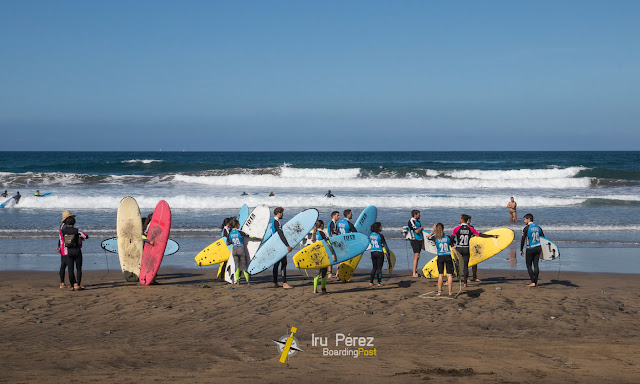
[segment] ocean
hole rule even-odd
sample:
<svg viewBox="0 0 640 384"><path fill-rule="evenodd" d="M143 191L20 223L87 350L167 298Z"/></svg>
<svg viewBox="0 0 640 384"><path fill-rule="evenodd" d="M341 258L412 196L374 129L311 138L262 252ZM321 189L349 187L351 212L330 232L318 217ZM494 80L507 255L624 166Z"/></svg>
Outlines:
<svg viewBox="0 0 640 384"><path fill-rule="evenodd" d="M117 262L102 253L99 240L115 236L116 209L122 197L131 196L138 201L143 215L150 213L161 198L169 202L173 215L171 236L181 244L181 251L165 261L179 267L196 267L192 256L221 235L219 228L223 217L235 215L242 204L285 207L285 220L304 209L315 207L326 224L332 210L353 209L355 218L366 205L377 205L384 234L397 250L400 269L408 267L401 261L409 251L401 234L401 227L407 224L412 209L420 209L425 227L441 221L447 230L453 229L462 213L471 214L473 226L482 231L498 227L512 227L519 242L523 214L531 212L547 236L558 244L565 255L574 255L572 260L562 260L570 270L620 272L620 266L608 257L594 263L579 260L586 255L609 254L637 255L640 242L640 152L220 152L0 152L0 185L12 195L18 190L23 196L19 204L0 209L0 269L35 269L56 270L57 259L41 259L56 256L56 231L62 211L69 210L78 215L78 226L94 238L84 244L85 264L90 268L95 257L95 268L102 268L106 262ZM512 195L518 204L518 224L509 224L507 203ZM482 266L510 269L509 257L498 255ZM34 197L37 189L54 194L46 197ZM324 197L329 188L336 197ZM556 264L546 263L545 268L557 268ZM421 264L431 257L422 255ZM368 266L366 256L361 265Z"/></svg>

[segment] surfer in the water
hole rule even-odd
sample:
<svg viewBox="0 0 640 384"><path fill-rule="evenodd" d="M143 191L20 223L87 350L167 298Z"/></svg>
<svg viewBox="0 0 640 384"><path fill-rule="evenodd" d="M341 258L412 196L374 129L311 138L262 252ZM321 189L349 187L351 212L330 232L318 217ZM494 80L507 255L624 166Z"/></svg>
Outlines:
<svg viewBox="0 0 640 384"><path fill-rule="evenodd" d="M412 272L412 277L419 277L417 269L420 253L424 246L423 228L420 222L420 210L412 210L411 215L412 216L408 223L410 237L410 241L412 249L414 253L413 267Z"/></svg>
<svg viewBox="0 0 640 384"><path fill-rule="evenodd" d="M526 286L528 287L536 287L538 282L539 272L538 264L542 251L540 237L544 237L544 232L538 225L534 223L534 219L532 214L529 213L524 216L523 220L526 225L523 229L523 232L521 240L521 249L520 253L522 257L525 244L527 246L525 259L528 272L532 283Z"/></svg>
<svg viewBox="0 0 640 384"><path fill-rule="evenodd" d="M517 208L517 204L514 199L514 197L511 197L509 203L508 201L507 207L509 210L510 222L516 223L517 221L517 214L516 210Z"/></svg>
<svg viewBox="0 0 640 384"><path fill-rule="evenodd" d="M283 217L284 208L280 207L274 208L274 220L273 218L270 224L270 227L272 235L276 233L280 236L281 241L284 243L287 248L287 252L292 252L292 247L288 243L285 237L281 227L280 221ZM288 284L286 278L287 254L284 257L274 264L273 269L274 286L277 288L281 287L278 283L278 268L280 265L283 283L282 287L286 289L294 288Z"/></svg>
<svg viewBox="0 0 640 384"><path fill-rule="evenodd" d="M463 282L465 287L467 286L468 276L468 267L470 255L469 246L469 242L472 236L477 236L485 238L491 238L489 237L497 238L497 235L491 235L481 234L470 225L471 215L461 214L459 221L460 225L453 230L452 235L455 241L455 248L462 257L463 263L461 266L463 273ZM477 277L477 264L472 267L472 282L481 282Z"/></svg>
<svg viewBox="0 0 640 384"><path fill-rule="evenodd" d="M312 236L312 243L320 240L324 240L330 245L330 241L329 237L325 234L324 229L324 222L321 220L317 220ZM321 279L321 288L322 294L327 294L326 286L328 266L320 269L317 275L314 279L314 293L317 293L318 280ZM330 246L330 250L332 254L332 258L335 263L337 259L334 251L332 247Z"/></svg>
<svg viewBox="0 0 640 384"><path fill-rule="evenodd" d="M235 280L234 284L239 284L241 270L244 274L245 280L249 286L249 275L247 272L247 267L250 261L248 251L246 247L246 241L262 241L262 238L252 237L245 233L239 230L240 225L238 219L234 219L229 223L232 229L227 238L227 245L233 245L231 254L236 267L235 274Z"/></svg>
<svg viewBox="0 0 640 384"><path fill-rule="evenodd" d="M336 196L332 194L331 190L327 190L329 191L325 194L325 197L330 197L328 198L334 197Z"/></svg>
<svg viewBox="0 0 640 384"><path fill-rule="evenodd" d="M14 196L16 206L18 204L20 199L21 199L21 195L19 191L16 194L15 198Z"/></svg>
<svg viewBox="0 0 640 384"><path fill-rule="evenodd" d="M0 196L1 197L5 198L8 197L8 192L6 189Z"/></svg>
<svg viewBox="0 0 640 384"><path fill-rule="evenodd" d="M382 268L384 263L385 253L390 253L384 237L380 232L382 231L382 226L380 222L376 222L370 226L371 232L369 239L372 263L373 266L371 271L369 287L373 287L374 276L377 276L378 283L378 287L382 286Z"/></svg>
<svg viewBox="0 0 640 384"><path fill-rule="evenodd" d="M444 226L442 223L438 223L432 227L432 232L428 238L428 239L434 241L438 252L437 260L438 276L438 291L436 296L441 296L443 280L443 276L446 266L447 276L447 282L450 298L452 295L452 287L454 267L450 247L454 246L453 239L449 236L444 234Z"/></svg>

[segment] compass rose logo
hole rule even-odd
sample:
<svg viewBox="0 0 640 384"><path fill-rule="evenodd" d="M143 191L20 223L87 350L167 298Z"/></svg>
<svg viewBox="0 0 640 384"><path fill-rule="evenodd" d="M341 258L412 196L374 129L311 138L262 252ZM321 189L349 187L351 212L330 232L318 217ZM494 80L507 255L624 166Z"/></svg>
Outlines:
<svg viewBox="0 0 640 384"><path fill-rule="evenodd" d="M298 352L302 352L304 350L299 349L299 343L297 339L294 335L298 329L292 326L290 335L285 335L281 336L278 340L272 340L277 345L278 352L281 356L279 360L281 363L285 363L288 358L293 356L297 354Z"/></svg>

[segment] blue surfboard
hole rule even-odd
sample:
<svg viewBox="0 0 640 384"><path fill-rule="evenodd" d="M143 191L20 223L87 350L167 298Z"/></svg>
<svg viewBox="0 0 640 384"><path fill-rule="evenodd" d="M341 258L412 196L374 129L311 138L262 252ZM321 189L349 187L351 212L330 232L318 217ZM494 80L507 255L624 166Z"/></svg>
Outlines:
<svg viewBox="0 0 640 384"><path fill-rule="evenodd" d="M240 225L240 229L243 226L249 215L249 209L246 203L241 208L239 213L237 217Z"/></svg>
<svg viewBox="0 0 640 384"><path fill-rule="evenodd" d="M34 196L37 197L44 197L52 194L54 192L50 191L49 192L43 193L42 193L38 195L34 193Z"/></svg>
<svg viewBox="0 0 640 384"><path fill-rule="evenodd" d="M112 253L118 253L117 236L112 238L106 239L101 242L101 247L105 250ZM179 244L170 238L165 249L164 256L175 254L179 249Z"/></svg>
<svg viewBox="0 0 640 384"><path fill-rule="evenodd" d="M262 244L251 261L248 268L248 273L253 275L262 272L273 265L288 254L287 248L278 235L274 235ZM295 216L281 227L285 238L290 246L296 246L314 227L319 214L316 209L308 209Z"/></svg>
<svg viewBox="0 0 640 384"><path fill-rule="evenodd" d="M358 233L362 233L366 235L370 235L371 231L370 227L376 222L377 218L377 207L372 205L367 207L362 211L354 225Z"/></svg>
<svg viewBox="0 0 640 384"><path fill-rule="evenodd" d="M1 204L0 203L0 208L3 208L8 205L11 201L15 199L18 195L17 194L11 197L7 200Z"/></svg>

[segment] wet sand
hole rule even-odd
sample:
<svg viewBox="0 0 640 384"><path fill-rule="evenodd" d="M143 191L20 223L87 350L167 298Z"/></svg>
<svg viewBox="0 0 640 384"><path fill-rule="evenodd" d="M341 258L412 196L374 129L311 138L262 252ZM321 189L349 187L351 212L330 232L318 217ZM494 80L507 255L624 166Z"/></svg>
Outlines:
<svg viewBox="0 0 640 384"><path fill-rule="evenodd" d="M304 279L296 271L289 273L293 290L273 289L270 271L253 278L251 287L230 285L215 280L216 268L161 270L158 279L160 285L147 287L124 282L119 271L85 271L83 281L88 289L80 292L58 289L58 275L54 272L0 272L0 359L2 366L0 382L95 383L134 382L244 383L251 382L281 383L302 380L306 382L387 383L391 382L474 383L634 383L640 379L640 279L638 275L572 273L542 274L543 286L532 289L523 287L529 282L525 271L479 271L483 282L472 284L455 299L432 297L436 282L410 278L407 271L397 271L382 288L368 289L368 274L358 273L349 284L330 282L328 295L313 295L312 279ZM329 350L355 349L344 345L335 346L336 333L374 338L367 350L375 349L376 357L323 357L323 347L312 345L312 335L326 337ZM296 336L303 351L292 357L282 365L274 340L289 332L290 327L297 327Z"/></svg>

